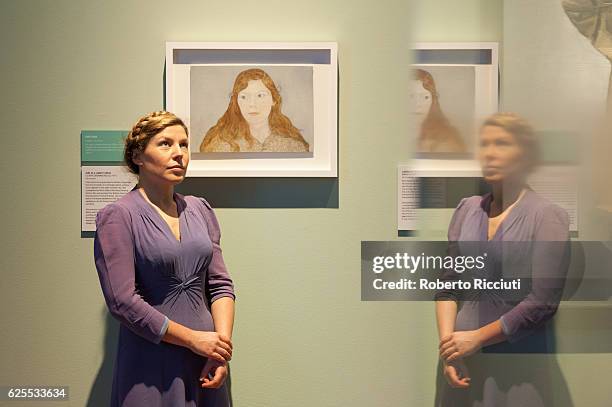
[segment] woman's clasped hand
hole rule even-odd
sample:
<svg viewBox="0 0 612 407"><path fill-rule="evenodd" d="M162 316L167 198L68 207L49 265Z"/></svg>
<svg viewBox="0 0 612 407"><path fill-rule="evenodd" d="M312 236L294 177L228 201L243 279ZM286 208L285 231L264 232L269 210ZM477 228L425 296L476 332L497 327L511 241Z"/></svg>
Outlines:
<svg viewBox="0 0 612 407"><path fill-rule="evenodd" d="M229 362L231 359L233 347L230 338L225 335L216 332L198 331L193 331L190 348L194 353L210 358L222 363Z"/></svg>

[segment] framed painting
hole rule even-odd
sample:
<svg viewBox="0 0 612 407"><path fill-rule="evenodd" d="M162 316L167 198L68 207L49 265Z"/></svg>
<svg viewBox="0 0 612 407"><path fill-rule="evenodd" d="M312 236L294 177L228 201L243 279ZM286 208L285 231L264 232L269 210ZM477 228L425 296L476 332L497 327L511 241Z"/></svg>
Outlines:
<svg viewBox="0 0 612 407"><path fill-rule="evenodd" d="M409 94L410 100L410 115L412 119L411 140L416 158L433 159L455 159L474 160L477 143L477 130L483 119L498 110L498 43L417 43L414 48L414 63L411 68L412 77Z"/></svg>
<svg viewBox="0 0 612 407"><path fill-rule="evenodd" d="M337 43L247 43L167 42L166 49L165 107L184 120L189 129L191 159L187 176L226 177L337 177Z"/></svg>

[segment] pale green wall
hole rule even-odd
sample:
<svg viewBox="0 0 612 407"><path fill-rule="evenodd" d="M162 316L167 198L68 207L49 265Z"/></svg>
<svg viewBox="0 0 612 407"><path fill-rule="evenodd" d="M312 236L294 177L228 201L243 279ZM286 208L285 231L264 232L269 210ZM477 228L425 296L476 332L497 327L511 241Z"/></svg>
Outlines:
<svg viewBox="0 0 612 407"><path fill-rule="evenodd" d="M502 24L503 0L463 0L459 1L445 0L420 0L415 3L414 34L414 40L422 42L469 42L486 41L501 42L503 33Z"/></svg>
<svg viewBox="0 0 612 407"><path fill-rule="evenodd" d="M232 364L233 393L236 406L428 406L433 399L437 344L432 303L361 303L360 298L360 241L396 239L396 164L409 158L406 116L410 36L419 41L501 41L501 0L423 1L418 11L407 0L286 2L272 0L223 2L185 1L174 4L158 1L3 1L0 30L4 42L1 73L4 102L0 113L4 127L4 196L1 201L3 230L1 311L3 327L0 384L65 384L71 386L71 406L84 406L94 388L94 397L107 386L112 362L104 347L113 348L116 324L109 325L92 258L92 240L80 238L79 130L84 129L126 129L139 115L162 107L162 76L165 41L335 41L339 42L340 92L338 208L290 209L218 209L226 260L236 284L238 297L234 360ZM590 399L583 383L574 384L575 395ZM206 196L206 189L188 192Z"/></svg>

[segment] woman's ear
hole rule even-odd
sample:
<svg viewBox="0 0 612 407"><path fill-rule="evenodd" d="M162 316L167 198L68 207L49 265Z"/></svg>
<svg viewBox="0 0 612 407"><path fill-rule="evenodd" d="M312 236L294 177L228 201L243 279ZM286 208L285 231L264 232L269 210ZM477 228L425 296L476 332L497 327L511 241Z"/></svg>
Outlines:
<svg viewBox="0 0 612 407"><path fill-rule="evenodd" d="M143 165L143 163L141 157L141 152L139 151L134 151L132 155L132 159L133 163L139 166Z"/></svg>

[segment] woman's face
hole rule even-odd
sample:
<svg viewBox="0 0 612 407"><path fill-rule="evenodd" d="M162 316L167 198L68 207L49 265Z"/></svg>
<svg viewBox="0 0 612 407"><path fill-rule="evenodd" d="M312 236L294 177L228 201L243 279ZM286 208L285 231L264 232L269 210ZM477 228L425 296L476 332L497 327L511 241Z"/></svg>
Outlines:
<svg viewBox="0 0 612 407"><path fill-rule="evenodd" d="M274 104L271 93L261 80L250 80L247 87L238 93L237 100L242 115L249 125L255 125L267 122L271 109Z"/></svg>
<svg viewBox="0 0 612 407"><path fill-rule="evenodd" d="M178 125L174 125L166 128L162 131L151 138L145 148L143 152L136 154L133 160L139 167L139 176L144 176L161 182L180 183L184 179L189 161L189 143L187 135L182 126Z"/></svg>
<svg viewBox="0 0 612 407"><path fill-rule="evenodd" d="M479 158L485 182L501 182L520 178L526 175L527 163L525 151L513 135L502 128L497 126L484 126L480 134Z"/></svg>
<svg viewBox="0 0 612 407"><path fill-rule="evenodd" d="M419 116L426 116L431 108L432 102L432 96L430 92L423 87L422 81L418 80L412 80L411 83L409 96L411 101L413 110L413 114Z"/></svg>

